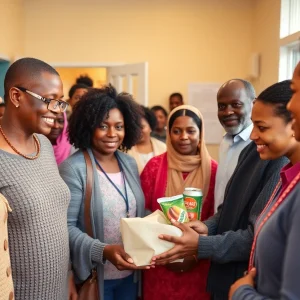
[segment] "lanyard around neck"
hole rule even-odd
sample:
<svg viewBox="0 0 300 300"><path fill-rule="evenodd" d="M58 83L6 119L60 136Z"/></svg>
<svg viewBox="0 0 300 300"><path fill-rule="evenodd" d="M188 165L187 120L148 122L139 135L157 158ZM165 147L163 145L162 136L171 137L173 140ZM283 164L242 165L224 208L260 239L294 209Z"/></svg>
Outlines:
<svg viewBox="0 0 300 300"><path fill-rule="evenodd" d="M111 184L117 191L120 194L124 201L126 205L126 215L128 219L130 217L129 212L129 204L127 192L126 183L124 172L121 164L117 156L116 157L121 172L124 185L125 195L124 195L121 191L111 179L107 174L100 164L95 157L95 160L96 164L107 179Z"/></svg>
<svg viewBox="0 0 300 300"><path fill-rule="evenodd" d="M262 229L265 224L278 208L297 184L300 180L300 171L287 187L281 194L279 194L277 201L273 204L270 210L267 214L263 219L264 220L260 220L263 215L264 215L271 204L280 188L281 184L281 180L279 181L272 194L267 204L262 212L256 220L256 223L260 222L260 225L256 224L256 229L251 249L249 263L248 267L248 271L250 271L254 266L255 253L257 242L258 237Z"/></svg>

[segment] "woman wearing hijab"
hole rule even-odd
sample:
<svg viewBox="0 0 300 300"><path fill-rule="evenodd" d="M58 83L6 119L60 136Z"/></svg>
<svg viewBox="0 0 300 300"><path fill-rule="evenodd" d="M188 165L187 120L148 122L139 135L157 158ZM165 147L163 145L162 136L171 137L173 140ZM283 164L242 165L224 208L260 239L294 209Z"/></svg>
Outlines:
<svg viewBox="0 0 300 300"><path fill-rule="evenodd" d="M146 209L152 212L160 208L157 202L158 198L178 195L183 193L185 187L201 188L204 200L201 215L201 220L204 220L213 215L214 209L213 205L214 201L214 188L217 163L212 160L205 145L204 134L204 127L202 115L196 108L187 105L183 105L174 109L169 116L168 122L167 141L167 152L150 160L141 175L141 182L145 197ZM170 264L166 267L159 266L144 273L144 300L153 299L159 300L168 299L209 299L209 295L206 292L206 282L209 266L209 261L204 261L198 262L196 258L192 256L185 259L183 263L174 263Z"/></svg>
<svg viewBox="0 0 300 300"><path fill-rule="evenodd" d="M52 143L55 157L57 164L58 165L59 165L72 154L76 151L75 150L71 145L68 139L68 133L67 131L68 127L68 123L67 119L66 112L57 115L55 120L54 121L54 125L50 132L47 136L51 143Z"/></svg>

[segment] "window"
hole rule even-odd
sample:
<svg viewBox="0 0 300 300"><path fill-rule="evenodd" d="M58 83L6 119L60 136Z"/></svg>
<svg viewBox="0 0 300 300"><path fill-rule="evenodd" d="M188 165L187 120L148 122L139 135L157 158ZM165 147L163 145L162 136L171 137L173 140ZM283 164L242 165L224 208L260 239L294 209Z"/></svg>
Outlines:
<svg viewBox="0 0 300 300"><path fill-rule="evenodd" d="M300 0L281 0L281 9L280 32L280 54L279 77L279 81L292 78L293 71L296 65L300 60Z"/></svg>
<svg viewBox="0 0 300 300"><path fill-rule="evenodd" d="M298 31L300 31L300 1L298 0L282 0L281 3L281 11L280 38L283 38L297 32Z"/></svg>

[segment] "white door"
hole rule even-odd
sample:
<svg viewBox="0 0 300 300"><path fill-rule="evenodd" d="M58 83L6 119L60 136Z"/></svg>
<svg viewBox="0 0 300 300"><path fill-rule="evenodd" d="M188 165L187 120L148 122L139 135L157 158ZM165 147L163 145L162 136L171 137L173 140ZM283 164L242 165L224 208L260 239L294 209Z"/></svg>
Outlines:
<svg viewBox="0 0 300 300"><path fill-rule="evenodd" d="M116 88L118 92L127 92L133 95L135 100L140 104L145 105L143 106L148 106L148 62L142 62L144 63L128 64L120 66L108 67L107 70L107 82L112 84Z"/></svg>

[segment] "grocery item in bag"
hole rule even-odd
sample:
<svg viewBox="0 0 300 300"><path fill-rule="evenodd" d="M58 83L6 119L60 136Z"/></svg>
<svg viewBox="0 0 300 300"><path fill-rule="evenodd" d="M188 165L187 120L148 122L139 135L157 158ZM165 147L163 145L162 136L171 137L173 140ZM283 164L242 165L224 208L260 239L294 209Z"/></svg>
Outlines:
<svg viewBox="0 0 300 300"><path fill-rule="evenodd" d="M173 219L181 223L185 223L190 221L189 220L186 207L185 207L183 195L182 194L177 196L160 198L156 201L160 204L162 210L165 215L169 220Z"/></svg>
<svg viewBox="0 0 300 300"><path fill-rule="evenodd" d="M202 205L203 199L203 194L201 189L190 187L186 187L183 194L184 199L184 203L188 213L188 216L189 220L200 220L201 216Z"/></svg>

